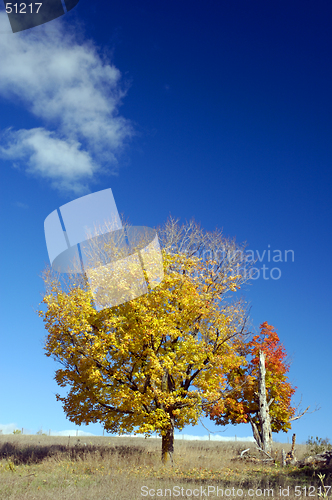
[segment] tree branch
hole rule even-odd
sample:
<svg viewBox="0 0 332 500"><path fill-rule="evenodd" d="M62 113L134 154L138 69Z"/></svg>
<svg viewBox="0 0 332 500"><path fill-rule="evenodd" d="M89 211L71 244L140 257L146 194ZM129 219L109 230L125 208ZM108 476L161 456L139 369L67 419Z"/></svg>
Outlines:
<svg viewBox="0 0 332 500"><path fill-rule="evenodd" d="M294 421L299 419L306 414L310 407L309 405L302 413L294 417L290 418L289 422L290 421ZM311 412L309 412L309 414L313 413L321 409L319 408L317 408Z"/></svg>

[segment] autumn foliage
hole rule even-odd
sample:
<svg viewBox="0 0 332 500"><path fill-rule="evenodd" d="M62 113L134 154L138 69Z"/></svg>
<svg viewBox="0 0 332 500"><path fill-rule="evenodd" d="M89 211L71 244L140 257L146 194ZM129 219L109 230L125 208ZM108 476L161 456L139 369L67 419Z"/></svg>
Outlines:
<svg viewBox="0 0 332 500"><path fill-rule="evenodd" d="M245 332L244 326L245 310L240 301L231 303L222 301L226 293L236 291L242 283L242 277L233 273L231 266L200 258L192 251L186 251L177 244L184 240L179 229L172 220L168 230L168 244L162 249L164 278L160 285L146 294L118 306L97 311L94 307L91 291L74 276L64 289L59 278L50 269L44 275L47 292L43 300L47 309L41 312L48 334L45 345L46 356L51 356L63 366L56 371L55 379L60 387L70 389L67 395L56 395L70 421L79 425L100 422L107 431L114 433L144 433L148 435L156 431L163 439L163 458L173 451L174 428L180 429L189 424L195 425L206 410L222 398L230 372L234 373L244 360L238 353L237 347ZM192 231L201 242L201 231L195 226L186 228L185 237Z"/></svg>
<svg viewBox="0 0 332 500"><path fill-rule="evenodd" d="M286 353L274 328L265 321L260 327L260 334L253 337L251 341L246 344L242 352L246 359L246 364L231 370L227 375L228 387L228 394L222 402L215 405L209 415L214 422L221 425L253 422L260 429L259 410L259 375L258 371L259 357L259 350L265 354L266 375L265 379L271 424L271 431L276 432L282 431L287 432L291 427L290 421L295 413L295 409L291 405L291 399L296 389L289 383L287 375L290 366L285 361Z"/></svg>

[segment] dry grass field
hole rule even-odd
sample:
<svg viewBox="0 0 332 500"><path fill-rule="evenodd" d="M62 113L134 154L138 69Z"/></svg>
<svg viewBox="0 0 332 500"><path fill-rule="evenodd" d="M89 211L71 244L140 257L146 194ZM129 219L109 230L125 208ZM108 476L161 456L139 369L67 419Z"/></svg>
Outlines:
<svg viewBox="0 0 332 500"><path fill-rule="evenodd" d="M53 437L34 435L2 435L0 439L0 500L129 500L159 498L252 498L267 497L292 499L305 498L319 498L319 493L323 493L318 475L319 471L309 467L298 469L294 466L280 467L281 447L289 452L291 445L275 443L274 448L276 463L272 464L242 460L232 460L240 451L250 447L252 456L258 456L253 442L175 441L175 466L163 466L160 461L161 449L161 440L155 439L106 437ZM306 445L296 445L296 455L299 460L306 454ZM332 485L331 471L321 471L325 474L324 485ZM328 497L332 498L331 490Z"/></svg>

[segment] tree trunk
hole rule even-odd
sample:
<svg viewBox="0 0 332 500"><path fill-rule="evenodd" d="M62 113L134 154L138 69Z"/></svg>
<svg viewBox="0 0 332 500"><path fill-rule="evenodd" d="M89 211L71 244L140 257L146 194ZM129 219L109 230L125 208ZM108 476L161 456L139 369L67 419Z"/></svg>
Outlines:
<svg viewBox="0 0 332 500"><path fill-rule="evenodd" d="M256 442L259 448L262 448L263 446L259 430L258 430L257 426L250 416L249 414L249 420L251 424L253 435Z"/></svg>
<svg viewBox="0 0 332 500"><path fill-rule="evenodd" d="M260 350L259 367L259 407L260 433L262 448L264 452L270 455L272 447L272 435L269 408L266 397L265 370L265 357L264 353Z"/></svg>
<svg viewBox="0 0 332 500"><path fill-rule="evenodd" d="M172 465L173 463L174 441L174 422L171 422L171 426L165 430L165 434L162 435L162 461L165 465L167 463L169 458L170 458Z"/></svg>
<svg viewBox="0 0 332 500"><path fill-rule="evenodd" d="M167 412L169 417L169 426L163 430L162 439L162 463L167 464L169 457L173 466L174 437L174 426L175 420L172 411L168 410ZM169 393L174 389L173 385L173 381L165 367L162 379L162 389L164 393Z"/></svg>

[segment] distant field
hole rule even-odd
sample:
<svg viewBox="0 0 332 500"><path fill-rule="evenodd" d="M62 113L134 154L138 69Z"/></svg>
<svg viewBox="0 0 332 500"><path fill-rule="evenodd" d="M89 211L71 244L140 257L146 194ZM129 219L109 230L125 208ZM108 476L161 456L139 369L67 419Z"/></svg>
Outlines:
<svg viewBox="0 0 332 500"><path fill-rule="evenodd" d="M299 470L295 467L281 468L279 464L281 448L289 452L291 445L275 443L274 447L277 463L268 465L263 463L232 460L242 450L250 448L252 456L259 457L252 442L175 441L175 466L162 466L160 459L161 453L161 440L155 439L106 437L66 437L15 435L1 435L0 440L0 500L134 500L148 498L245 498L271 497L292 499L309 497L318 498L320 484L315 469L307 468ZM306 445L297 445L296 455L299 460L306 454ZM326 472L325 484L331 485L331 472ZM302 493L295 496L295 491Z"/></svg>

